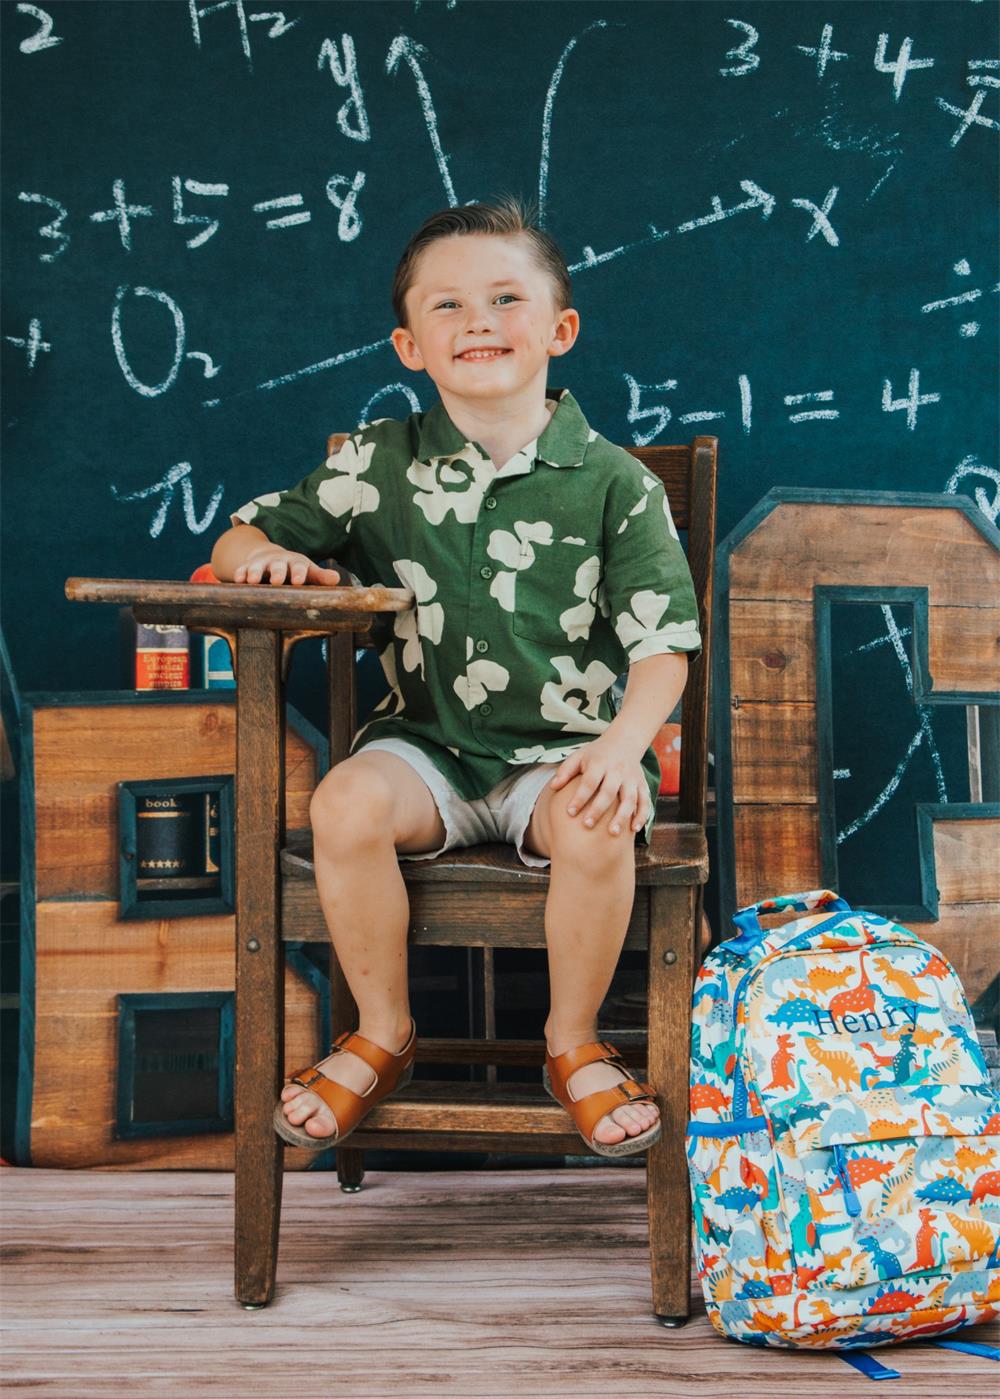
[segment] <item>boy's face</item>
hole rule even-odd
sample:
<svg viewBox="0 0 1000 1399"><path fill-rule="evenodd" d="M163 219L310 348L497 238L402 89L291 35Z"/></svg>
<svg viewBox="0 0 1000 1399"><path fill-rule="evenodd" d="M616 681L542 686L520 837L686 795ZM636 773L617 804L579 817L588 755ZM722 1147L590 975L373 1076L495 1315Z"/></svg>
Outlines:
<svg viewBox="0 0 1000 1399"><path fill-rule="evenodd" d="M535 260L528 240L520 235L500 236L476 234L451 236L434 241L420 254L414 280L405 298L410 328L396 327L391 338L403 364L413 371L426 370L445 400L489 401L511 397L538 382L544 390L549 357L567 353L579 332L579 314L571 308L557 311L551 279ZM484 357L469 356L469 351L496 351Z"/></svg>

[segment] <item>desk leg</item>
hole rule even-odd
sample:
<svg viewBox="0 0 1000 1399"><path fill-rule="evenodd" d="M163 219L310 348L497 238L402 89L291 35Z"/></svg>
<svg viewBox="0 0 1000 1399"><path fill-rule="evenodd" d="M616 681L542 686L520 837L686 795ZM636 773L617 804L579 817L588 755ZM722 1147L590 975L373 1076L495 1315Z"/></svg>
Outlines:
<svg viewBox="0 0 1000 1399"><path fill-rule="evenodd" d="M690 1313L691 1234L690 1191L685 1146L685 1133L688 1116L691 998L694 970L696 888L692 886L655 886L650 889L648 1036L647 1078L657 1090L663 1121L662 1137L648 1152L647 1176L653 1309L658 1319L666 1326L683 1325Z"/></svg>
<svg viewBox="0 0 1000 1399"><path fill-rule="evenodd" d="M237 1300L246 1307L265 1306L273 1294L276 1267L284 1148L273 1127L272 1114L282 1084L284 999L280 896L279 854L284 835L284 743L283 688L280 675L281 633L276 630L239 629L237 639L236 873L235 1286Z"/></svg>

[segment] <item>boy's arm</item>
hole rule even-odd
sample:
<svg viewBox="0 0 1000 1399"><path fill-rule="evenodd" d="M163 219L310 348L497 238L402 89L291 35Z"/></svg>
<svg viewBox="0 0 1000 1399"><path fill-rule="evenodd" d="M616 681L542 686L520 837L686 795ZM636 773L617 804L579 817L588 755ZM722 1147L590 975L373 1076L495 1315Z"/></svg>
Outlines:
<svg viewBox="0 0 1000 1399"><path fill-rule="evenodd" d="M621 708L604 733L622 739L633 748L636 759L641 761L656 735L674 709L685 687L688 676L688 656L683 653L660 653L635 662L629 667Z"/></svg>
<svg viewBox="0 0 1000 1399"><path fill-rule="evenodd" d="M333 568L323 568L304 554L286 549L270 540L262 530L252 525L240 524L225 532L216 542L211 555L211 569L219 580L252 583L262 582L266 575L272 584L282 584L287 579L294 585L307 584L334 586L350 581L346 571L334 563Z"/></svg>

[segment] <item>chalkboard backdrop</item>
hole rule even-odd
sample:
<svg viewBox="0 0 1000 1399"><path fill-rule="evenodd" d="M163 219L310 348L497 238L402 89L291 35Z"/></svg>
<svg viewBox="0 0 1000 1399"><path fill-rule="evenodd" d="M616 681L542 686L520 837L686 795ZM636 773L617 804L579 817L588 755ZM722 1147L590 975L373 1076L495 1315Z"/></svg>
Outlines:
<svg viewBox="0 0 1000 1399"><path fill-rule="evenodd" d="M64 601L66 575L184 577L206 559L231 510L253 494L293 483L320 461L327 432L432 405L433 384L403 369L391 346L390 277L409 233L433 210L510 191L535 200L571 266L582 335L551 381L571 388L598 430L624 445L683 440L705 431L720 437L720 538L774 485L964 493L995 523L1000 495L997 449L998 10L992 3L493 3L423 0L406 3L126 3L3 4L4 555L7 638L21 688L104 689L119 683L114 611ZM968 800L960 712L954 727L929 789L936 800ZM319 723L319 656L311 652L293 668L292 699ZM845 651L876 644L845 625ZM891 686L902 679L883 645Z"/></svg>

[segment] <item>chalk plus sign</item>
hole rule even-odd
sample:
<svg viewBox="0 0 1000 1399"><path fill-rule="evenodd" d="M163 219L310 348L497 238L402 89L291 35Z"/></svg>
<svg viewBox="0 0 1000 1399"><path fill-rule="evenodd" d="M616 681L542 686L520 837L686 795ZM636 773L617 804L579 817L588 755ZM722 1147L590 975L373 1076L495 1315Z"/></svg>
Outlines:
<svg viewBox="0 0 1000 1399"><path fill-rule="evenodd" d="M817 58L817 76L821 81L825 73L827 65L830 60L845 60L848 56L846 52L831 50L830 43L832 35L832 25L825 24L822 32L820 47L816 48L799 45L795 46L802 52Z"/></svg>
<svg viewBox="0 0 1000 1399"><path fill-rule="evenodd" d="M42 340L40 334L40 322L36 317L29 322L28 336L24 338L8 335L4 337L9 343L26 350L28 367L29 371L33 370L39 350L51 352L51 344Z"/></svg>
<svg viewBox="0 0 1000 1399"><path fill-rule="evenodd" d="M119 231L123 247L127 252L131 252L131 218L135 216L153 216L153 209L149 206L129 205L126 200L123 180L117 178L113 183L113 191L114 207L107 210L95 212L90 215L91 221L98 222L114 221L118 223Z"/></svg>

